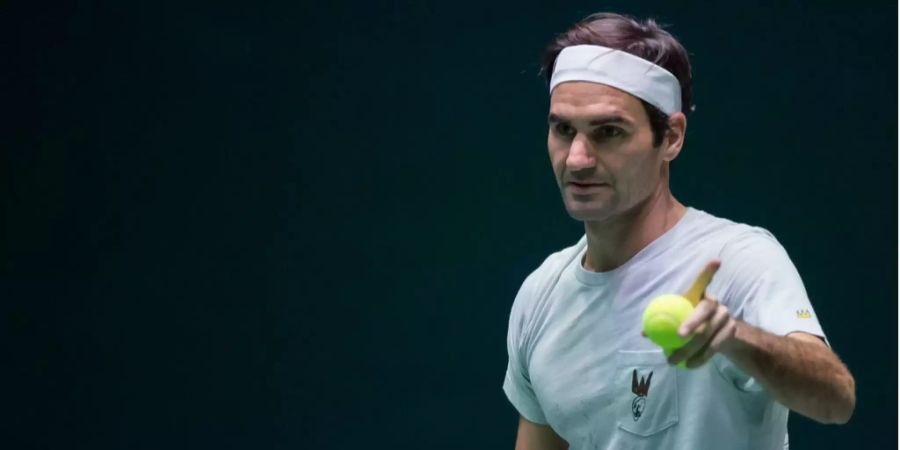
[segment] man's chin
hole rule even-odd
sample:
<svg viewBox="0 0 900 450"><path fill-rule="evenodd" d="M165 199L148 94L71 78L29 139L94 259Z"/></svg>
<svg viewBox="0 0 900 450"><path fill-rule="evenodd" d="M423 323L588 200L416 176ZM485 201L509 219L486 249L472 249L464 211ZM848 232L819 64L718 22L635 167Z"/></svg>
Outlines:
<svg viewBox="0 0 900 450"><path fill-rule="evenodd" d="M572 208L568 206L565 208L572 219L584 222L595 222L604 221L612 215L612 211L607 208Z"/></svg>

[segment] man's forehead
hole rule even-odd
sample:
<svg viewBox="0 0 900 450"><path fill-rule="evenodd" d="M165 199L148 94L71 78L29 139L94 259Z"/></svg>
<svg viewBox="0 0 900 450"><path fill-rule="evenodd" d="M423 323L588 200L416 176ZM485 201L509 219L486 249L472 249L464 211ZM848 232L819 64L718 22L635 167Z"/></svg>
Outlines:
<svg viewBox="0 0 900 450"><path fill-rule="evenodd" d="M642 110L641 101L636 97L623 91L607 85L589 82L566 82L557 86L551 94L550 103L550 113L559 116L565 117L595 115L618 115L635 119Z"/></svg>

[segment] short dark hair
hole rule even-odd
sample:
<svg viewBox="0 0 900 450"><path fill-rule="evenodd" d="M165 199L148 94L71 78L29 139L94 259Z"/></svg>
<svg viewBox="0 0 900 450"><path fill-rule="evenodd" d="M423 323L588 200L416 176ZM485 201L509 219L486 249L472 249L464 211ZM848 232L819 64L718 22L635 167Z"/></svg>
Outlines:
<svg viewBox="0 0 900 450"><path fill-rule="evenodd" d="M549 85L555 62L563 48L575 45L598 45L624 51L649 61L668 70L678 79L681 88L682 104L682 111L686 114L693 110L691 68L687 52L680 42L651 19L641 22L629 16L603 12L589 15L567 31L557 36L546 48L541 69ZM647 113L653 134L654 147L660 145L668 128L668 115L656 107L640 99Z"/></svg>

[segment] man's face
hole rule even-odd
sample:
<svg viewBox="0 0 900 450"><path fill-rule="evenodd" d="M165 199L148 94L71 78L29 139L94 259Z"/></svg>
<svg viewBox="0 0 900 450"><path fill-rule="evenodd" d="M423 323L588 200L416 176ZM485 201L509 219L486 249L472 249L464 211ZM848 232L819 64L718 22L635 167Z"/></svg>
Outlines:
<svg viewBox="0 0 900 450"><path fill-rule="evenodd" d="M567 82L557 86L551 95L549 120L548 147L550 159L567 211L574 219L584 221L602 221L620 214L649 197L661 182L661 170L664 163L662 147L653 148L653 137L648 117L640 100L630 94L605 85L587 82Z"/></svg>

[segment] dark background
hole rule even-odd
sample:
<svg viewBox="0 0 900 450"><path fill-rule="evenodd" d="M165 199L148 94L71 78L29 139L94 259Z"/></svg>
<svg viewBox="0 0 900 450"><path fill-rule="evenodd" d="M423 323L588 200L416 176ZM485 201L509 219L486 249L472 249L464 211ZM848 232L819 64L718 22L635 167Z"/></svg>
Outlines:
<svg viewBox="0 0 900 450"><path fill-rule="evenodd" d="M554 184L545 148L546 88L536 73L543 45L586 14L603 9L656 18L685 43L693 58L696 112L691 118L686 147L673 169L673 191L682 202L720 216L765 227L779 238L798 266L831 344L856 376L859 404L848 426L822 426L793 414L790 423L792 449L896 446L897 12L894 2L606 2L347 2L87 2L2 4L2 56L0 287L4 421L0 421L3 448L155 449L160 448L512 448L517 415L500 390L506 363L505 336L509 308L521 281L547 255L578 240L582 227L566 216Z"/></svg>

